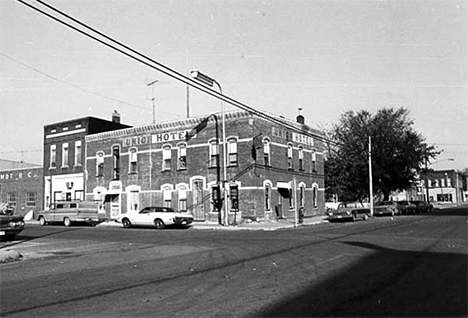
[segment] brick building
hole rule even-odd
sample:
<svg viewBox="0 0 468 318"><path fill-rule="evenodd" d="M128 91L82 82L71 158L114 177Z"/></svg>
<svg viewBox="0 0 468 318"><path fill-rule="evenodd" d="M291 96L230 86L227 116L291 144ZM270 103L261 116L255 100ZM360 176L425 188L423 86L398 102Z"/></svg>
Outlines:
<svg viewBox="0 0 468 318"><path fill-rule="evenodd" d="M83 164L85 160L85 136L96 133L131 127L120 123L120 114L115 112L112 117L112 121L105 120L93 117L85 117L47 125L44 126L44 151L43 168L44 182L43 186L44 208L47 209L50 203L61 200L84 199L84 182L85 170Z"/></svg>
<svg viewBox="0 0 468 318"><path fill-rule="evenodd" d="M2 169L0 166L0 202L7 204L14 209L14 214L23 215L23 216L31 210L35 214L43 208L43 170L42 166L31 165L24 166L20 168L16 168Z"/></svg>
<svg viewBox="0 0 468 318"><path fill-rule="evenodd" d="M221 222L223 199L223 185L226 184L227 206L230 225L239 222L242 218L261 219L271 219L279 217L294 218L299 208L304 208L306 217L324 213L324 182L322 133L304 124L304 119L300 114L295 122L280 117L273 121L242 111L225 113L226 156L223 152L222 119L219 113L203 118L193 118L105 132L85 136L86 151L85 168L85 193L87 199L100 200L109 217L114 218L126 213L134 213L147 205L167 206L192 213L197 221ZM224 157L226 161L226 183L224 183Z"/></svg>

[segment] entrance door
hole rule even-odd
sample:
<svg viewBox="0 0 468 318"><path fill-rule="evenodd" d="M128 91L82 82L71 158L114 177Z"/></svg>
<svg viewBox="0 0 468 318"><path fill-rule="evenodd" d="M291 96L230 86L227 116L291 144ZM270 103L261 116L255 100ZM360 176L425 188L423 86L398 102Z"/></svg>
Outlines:
<svg viewBox="0 0 468 318"><path fill-rule="evenodd" d="M111 219L115 219L119 216L120 212L120 195L118 194L107 194L105 198L105 203L106 215L109 210L110 210L110 217Z"/></svg>
<svg viewBox="0 0 468 318"><path fill-rule="evenodd" d="M194 220L200 221L204 221L205 219L204 209L203 196L203 181L201 180L194 180L192 184L192 188L193 210Z"/></svg>

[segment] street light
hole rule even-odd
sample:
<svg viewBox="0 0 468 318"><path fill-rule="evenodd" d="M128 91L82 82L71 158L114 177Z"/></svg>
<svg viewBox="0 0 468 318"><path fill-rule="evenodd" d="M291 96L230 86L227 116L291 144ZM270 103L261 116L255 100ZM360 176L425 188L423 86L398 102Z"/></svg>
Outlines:
<svg viewBox="0 0 468 318"><path fill-rule="evenodd" d="M226 146L225 123L225 117L224 104L222 98L221 101L222 125L222 132L223 154L223 182L222 180L223 188L223 197L224 201L223 208L224 212L223 225L228 227L229 223L228 219L227 200L227 193L226 189L227 175L226 167L227 165L226 158L227 160L226 153ZM195 79L208 86L213 87L215 83L219 90L222 96L222 88L220 84L214 79L196 70L191 71L191 76Z"/></svg>

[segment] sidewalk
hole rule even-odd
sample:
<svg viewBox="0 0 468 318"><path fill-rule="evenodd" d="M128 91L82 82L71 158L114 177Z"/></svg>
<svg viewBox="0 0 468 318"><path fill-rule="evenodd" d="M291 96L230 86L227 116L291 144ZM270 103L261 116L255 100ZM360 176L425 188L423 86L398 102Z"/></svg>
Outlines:
<svg viewBox="0 0 468 318"><path fill-rule="evenodd" d="M224 226L217 223L211 222L194 222L190 228L196 230L255 230L272 231L287 228L294 228L295 226L294 219L290 220L283 219L276 221L258 221L244 222L240 224L234 225ZM304 218L304 222L301 224L297 224L297 227L307 226L321 223L326 222L326 216L316 216L312 217ZM123 227L122 224L117 222L113 220L109 220L96 225L96 227Z"/></svg>

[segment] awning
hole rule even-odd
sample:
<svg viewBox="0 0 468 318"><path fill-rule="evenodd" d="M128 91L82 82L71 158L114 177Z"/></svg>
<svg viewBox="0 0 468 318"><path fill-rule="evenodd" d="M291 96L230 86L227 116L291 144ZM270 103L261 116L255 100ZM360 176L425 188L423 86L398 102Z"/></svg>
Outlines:
<svg viewBox="0 0 468 318"><path fill-rule="evenodd" d="M277 182L277 188L280 189L280 188L285 189L292 189L292 183L291 181L289 182Z"/></svg>
<svg viewBox="0 0 468 318"><path fill-rule="evenodd" d="M277 182L277 189L281 196L285 198L290 198L291 194L292 186L292 182Z"/></svg>

